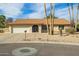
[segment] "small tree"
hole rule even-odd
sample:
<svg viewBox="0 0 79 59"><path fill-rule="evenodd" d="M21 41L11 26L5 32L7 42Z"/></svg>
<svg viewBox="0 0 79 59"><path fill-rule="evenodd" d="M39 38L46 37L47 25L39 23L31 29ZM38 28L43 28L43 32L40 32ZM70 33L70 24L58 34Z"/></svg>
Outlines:
<svg viewBox="0 0 79 59"><path fill-rule="evenodd" d="M64 29L64 26L63 25L59 25L60 36L62 36L63 32L62 34L62 30Z"/></svg>
<svg viewBox="0 0 79 59"><path fill-rule="evenodd" d="M0 32L3 32L3 27L4 29L6 25L5 22L6 17L4 15L0 15Z"/></svg>

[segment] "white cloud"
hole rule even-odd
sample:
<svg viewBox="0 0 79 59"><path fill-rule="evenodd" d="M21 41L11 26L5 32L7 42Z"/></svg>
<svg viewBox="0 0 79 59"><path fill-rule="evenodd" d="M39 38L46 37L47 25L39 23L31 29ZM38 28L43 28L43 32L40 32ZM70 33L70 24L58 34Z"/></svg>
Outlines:
<svg viewBox="0 0 79 59"><path fill-rule="evenodd" d="M36 11L29 14L24 14L26 15L22 14L22 10L21 9L23 8L24 4L22 3L1 3L0 6L0 10L2 10L1 13L3 13L5 16L10 17L17 18L17 16L21 15L23 16L19 18L44 18L44 4L42 3L34 4L34 5L30 7L30 9ZM58 18L62 18L69 19L68 12L68 7L61 9L56 9L55 12L55 16L60 17ZM76 16L76 7L74 9L74 13L75 15L74 16ZM50 4L47 4L47 10L50 6ZM48 9L47 13L49 14L50 12ZM77 5L73 5L75 6ZM77 17L75 17L75 18L76 18Z"/></svg>
<svg viewBox="0 0 79 59"><path fill-rule="evenodd" d="M44 18L44 4L42 3L37 3L39 4L34 4L36 5L30 7L32 8L30 9L35 10L35 12L28 14L24 15L23 18ZM50 6L48 3L46 6L47 10ZM47 13L49 13L48 11ZM33 9L33 7L34 7L34 8Z"/></svg>
<svg viewBox="0 0 79 59"><path fill-rule="evenodd" d="M68 8L62 8L64 9L59 9L55 11L55 16L59 18L67 18L68 16L68 10L67 12Z"/></svg>
<svg viewBox="0 0 79 59"><path fill-rule="evenodd" d="M55 13L55 17L56 15L59 19L60 18L70 19L70 16L68 14L68 7L65 8L56 10ZM76 13L77 13L76 11L77 7L76 9L77 5L74 5L74 19L76 19ZM72 16L72 12L71 10L71 14Z"/></svg>
<svg viewBox="0 0 79 59"><path fill-rule="evenodd" d="M23 17L26 18L44 18L44 4L42 3L43 4L38 3L40 4L35 4L35 5L31 7L33 11L34 10L37 11L30 14L27 14ZM68 11L68 7L60 9L55 9L55 16L59 18L62 18L69 19ZM77 4L75 5L74 6L74 15L75 17L74 18L76 19L76 8ZM50 4L45 5L47 6L47 9L50 7ZM50 12L48 9L47 12L48 15ZM33 7L34 7L34 8L33 9Z"/></svg>
<svg viewBox="0 0 79 59"><path fill-rule="evenodd" d="M19 3L1 3L0 6L0 10L2 10L1 13L3 10L3 14L8 17L16 17L20 14L22 14L21 10L23 6L23 4Z"/></svg>
<svg viewBox="0 0 79 59"><path fill-rule="evenodd" d="M43 15L36 12L35 14L35 12L24 16L22 17L25 18L32 19L30 18L35 19L41 18L39 19L44 18Z"/></svg>
<svg viewBox="0 0 79 59"><path fill-rule="evenodd" d="M10 17L17 18L18 15L20 18L44 18L44 4L42 3L37 3L39 4L36 3L32 6L28 9L30 9L35 11L35 12L28 14L24 14L26 15L22 14L21 8L22 9L24 5L25 4L17 3L1 3L0 6L0 10L3 10L1 11L5 16ZM48 4L46 5L47 9L50 7L50 4ZM23 15L22 16L22 17L19 16ZM47 13L49 13L48 11Z"/></svg>
<svg viewBox="0 0 79 59"><path fill-rule="evenodd" d="M22 15L22 18L40 18L44 16L43 11L43 4L39 3L40 4L33 4L33 6L30 6L29 10L30 9L35 11L35 12L28 14L24 14L26 15L22 14L22 10L21 10L24 6L24 4L22 3L1 3L0 6L0 10L2 10L1 13L6 16L9 17L17 18L19 16L21 18L20 16Z"/></svg>

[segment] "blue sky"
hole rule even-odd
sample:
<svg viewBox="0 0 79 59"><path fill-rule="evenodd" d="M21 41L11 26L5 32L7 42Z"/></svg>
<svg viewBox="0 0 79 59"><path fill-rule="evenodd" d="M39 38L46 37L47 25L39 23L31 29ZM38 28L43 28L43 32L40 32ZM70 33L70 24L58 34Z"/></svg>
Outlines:
<svg viewBox="0 0 79 59"><path fill-rule="evenodd" d="M28 18L26 19L30 18L28 19L33 18L35 18L33 19L38 18L44 18L44 8L43 3L37 3L39 4L35 3L0 3L0 13L1 15L5 15L7 17L11 17L15 19L18 18L26 18L24 19ZM55 16L59 18L62 18L69 19L68 13L67 9L68 11L68 7L66 3L56 3L55 6ZM50 5L48 2L47 7L47 13L49 16L50 12ZM77 7L76 9L77 4L73 4L74 8L74 15L76 19L76 11Z"/></svg>

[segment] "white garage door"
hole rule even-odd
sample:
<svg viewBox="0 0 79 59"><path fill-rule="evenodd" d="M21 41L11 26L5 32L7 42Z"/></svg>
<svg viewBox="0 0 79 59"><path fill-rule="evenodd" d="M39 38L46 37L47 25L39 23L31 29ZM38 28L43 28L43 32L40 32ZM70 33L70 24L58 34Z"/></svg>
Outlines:
<svg viewBox="0 0 79 59"><path fill-rule="evenodd" d="M13 27L13 33L24 33L25 29L27 32L28 33L30 33L30 28L28 27Z"/></svg>

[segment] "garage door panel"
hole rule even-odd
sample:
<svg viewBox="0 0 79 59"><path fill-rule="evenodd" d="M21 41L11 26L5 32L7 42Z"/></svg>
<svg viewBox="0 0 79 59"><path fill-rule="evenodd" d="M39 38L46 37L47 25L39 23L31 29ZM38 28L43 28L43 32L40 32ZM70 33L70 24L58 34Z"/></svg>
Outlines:
<svg viewBox="0 0 79 59"><path fill-rule="evenodd" d="M30 31L29 30L31 29L27 28L13 28L13 33L24 33L25 29L26 30L28 34Z"/></svg>

